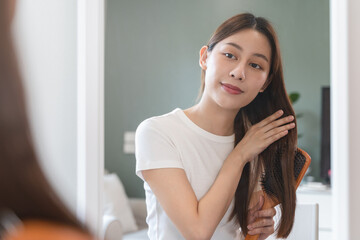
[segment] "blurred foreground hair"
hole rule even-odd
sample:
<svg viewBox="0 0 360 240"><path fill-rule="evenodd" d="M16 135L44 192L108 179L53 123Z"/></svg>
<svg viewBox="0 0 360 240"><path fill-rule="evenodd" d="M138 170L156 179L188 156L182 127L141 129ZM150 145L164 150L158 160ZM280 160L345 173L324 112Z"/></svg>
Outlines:
<svg viewBox="0 0 360 240"><path fill-rule="evenodd" d="M28 121L25 103L23 87L14 49L11 32L11 1L7 0L1 0L0 3L0 195L0 211L9 210L22 220L33 219L51 221L78 228L84 232L89 232L64 205L49 184L41 169L35 152Z"/></svg>

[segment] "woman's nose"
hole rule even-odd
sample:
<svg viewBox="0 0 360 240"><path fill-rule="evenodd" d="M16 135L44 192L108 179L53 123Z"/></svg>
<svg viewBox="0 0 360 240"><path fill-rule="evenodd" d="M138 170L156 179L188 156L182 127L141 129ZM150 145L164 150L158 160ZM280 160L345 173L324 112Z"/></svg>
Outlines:
<svg viewBox="0 0 360 240"><path fill-rule="evenodd" d="M245 78L245 67L241 65L239 65L239 66L231 71L229 75L233 78L235 78L237 80L244 80Z"/></svg>

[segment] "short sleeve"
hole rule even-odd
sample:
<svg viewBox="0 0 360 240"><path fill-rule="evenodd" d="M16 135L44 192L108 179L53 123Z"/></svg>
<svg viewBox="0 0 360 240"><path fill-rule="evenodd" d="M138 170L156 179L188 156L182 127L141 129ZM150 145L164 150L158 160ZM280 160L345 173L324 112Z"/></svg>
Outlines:
<svg viewBox="0 0 360 240"><path fill-rule="evenodd" d="M135 139L136 172L137 176L144 180L141 171L146 170L152 169L167 168L184 168L178 152L171 137L164 127L159 123L157 119L147 119L140 124L136 130Z"/></svg>

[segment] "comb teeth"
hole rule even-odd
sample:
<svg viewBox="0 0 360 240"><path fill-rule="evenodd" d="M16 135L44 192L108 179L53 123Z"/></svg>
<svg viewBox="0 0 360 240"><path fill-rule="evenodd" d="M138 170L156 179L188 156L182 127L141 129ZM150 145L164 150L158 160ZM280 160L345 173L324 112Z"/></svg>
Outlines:
<svg viewBox="0 0 360 240"><path fill-rule="evenodd" d="M301 152L297 150L295 154L294 168L294 172L295 180L297 180L300 173L304 166L306 162L306 158Z"/></svg>
<svg viewBox="0 0 360 240"><path fill-rule="evenodd" d="M265 169L265 171L262 175L260 180L263 191L268 195L272 197L276 197L275 189L272 187L275 185L279 187L279 188L283 190L284 189L283 182L283 178L281 168L281 159L282 151L278 150L275 155L273 161L275 163L273 168L271 169ZM294 179L296 180L298 177L305 164L306 160L305 156L299 151L298 150L295 152L294 167Z"/></svg>
<svg viewBox="0 0 360 240"><path fill-rule="evenodd" d="M268 175L264 173L263 173L261 177L261 180L260 180L262 188L265 193L270 196L276 196L276 195L272 187L273 184L275 184L275 182L271 181L271 178L266 176Z"/></svg>

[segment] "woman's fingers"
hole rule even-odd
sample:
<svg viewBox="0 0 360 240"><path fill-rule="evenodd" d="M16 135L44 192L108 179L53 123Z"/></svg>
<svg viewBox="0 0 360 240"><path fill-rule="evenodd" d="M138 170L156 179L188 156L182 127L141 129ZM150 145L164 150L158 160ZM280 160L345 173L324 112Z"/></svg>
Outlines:
<svg viewBox="0 0 360 240"><path fill-rule="evenodd" d="M254 216L257 220L248 225L248 234L253 235L262 234L259 236L264 237L259 239L264 239L268 236L272 234L274 231L275 221L274 223L273 217L275 216L276 212L275 208L268 208L270 209L259 210L253 213L253 218ZM255 211L255 207L251 209Z"/></svg>
<svg viewBox="0 0 360 240"><path fill-rule="evenodd" d="M281 133L287 133L287 131L294 128L295 127L295 123L290 123L285 125L284 125L280 127L275 128L265 133L264 136L265 139L269 138L273 136L275 136L276 139L276 135L280 133L281 136Z"/></svg>
<svg viewBox="0 0 360 240"><path fill-rule="evenodd" d="M272 235L270 234L274 233L274 226L266 226L268 227L256 228L252 230L248 231L248 234L252 235L263 234Z"/></svg>
<svg viewBox="0 0 360 240"><path fill-rule="evenodd" d="M278 111L261 121L257 124L260 128L265 126L274 121L283 115L284 112L281 110Z"/></svg>
<svg viewBox="0 0 360 240"><path fill-rule="evenodd" d="M269 227L273 227L274 225L275 224L273 219L265 218L261 219L261 220L256 222L256 225L255 223L248 227L249 231L253 231L255 230L264 228Z"/></svg>
<svg viewBox="0 0 360 240"><path fill-rule="evenodd" d="M276 211L275 208L268 208L270 209L266 209L258 211L255 215L257 218L265 217L266 218L272 218L276 215Z"/></svg>
<svg viewBox="0 0 360 240"><path fill-rule="evenodd" d="M263 139L261 140L261 144L258 145L261 146L262 149L265 149L274 142L287 135L288 134L288 130L276 130L276 132L272 134L267 134L267 136L263 136Z"/></svg>
<svg viewBox="0 0 360 240"><path fill-rule="evenodd" d="M274 220L271 218L261 218L261 219L248 226L248 229L251 231L257 230L268 227L273 227L274 225ZM261 232L264 233L266 232Z"/></svg>
<svg viewBox="0 0 360 240"><path fill-rule="evenodd" d="M286 131L282 131L265 139L264 141L264 145L267 147L268 146L274 142L275 142L281 138L287 135L288 134L288 130L284 130Z"/></svg>
<svg viewBox="0 0 360 240"><path fill-rule="evenodd" d="M295 123L288 123L294 120L294 116L289 116L278 119L285 113L281 110L280 110L266 118L260 122L251 127L247 132L244 137L240 142L237 149L241 149L246 152L243 156L248 160L246 161L251 161L255 156L259 154L271 144L276 141L288 134L289 130L295 127Z"/></svg>
<svg viewBox="0 0 360 240"><path fill-rule="evenodd" d="M252 229L259 228L269 226L273 226L274 224L273 216L274 217L276 213L276 210L273 208L268 208L270 209L260 210L258 211L253 214L253 218L254 216L257 220L253 222L247 226L249 230L254 230Z"/></svg>
<svg viewBox="0 0 360 240"><path fill-rule="evenodd" d="M272 122L263 127L263 129L262 129L265 133L274 129L280 126L284 125L293 121L294 119L294 118L291 114L290 116L284 117L278 120Z"/></svg>

